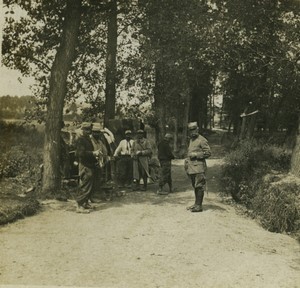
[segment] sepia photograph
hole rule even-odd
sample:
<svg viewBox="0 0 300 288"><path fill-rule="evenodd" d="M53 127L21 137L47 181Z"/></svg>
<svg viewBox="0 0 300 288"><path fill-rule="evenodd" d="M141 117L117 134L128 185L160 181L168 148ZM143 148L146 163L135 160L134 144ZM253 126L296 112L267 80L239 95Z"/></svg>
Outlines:
<svg viewBox="0 0 300 288"><path fill-rule="evenodd" d="M0 0L0 288L195 288L300 288L300 0Z"/></svg>

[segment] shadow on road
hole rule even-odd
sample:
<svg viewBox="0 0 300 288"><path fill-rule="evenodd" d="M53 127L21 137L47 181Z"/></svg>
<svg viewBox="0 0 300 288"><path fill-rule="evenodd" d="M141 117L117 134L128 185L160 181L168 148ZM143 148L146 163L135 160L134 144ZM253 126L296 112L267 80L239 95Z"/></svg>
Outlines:
<svg viewBox="0 0 300 288"><path fill-rule="evenodd" d="M132 191L128 189L122 191L125 191L124 196L119 197L115 197L110 201L97 204L94 210L96 211L124 206L124 205L141 204L145 204L161 206L170 205L181 205L186 206L191 205L194 200L194 192L189 178L186 174L183 167L183 160L176 160L172 168L172 174L174 189L176 191L165 196L156 194L158 187L157 183L148 184L148 191ZM210 203L210 197L216 197L220 191L219 179L221 170L222 161L217 159L208 160L207 187L209 195L205 195L206 200L204 206L204 210L227 210L220 206Z"/></svg>

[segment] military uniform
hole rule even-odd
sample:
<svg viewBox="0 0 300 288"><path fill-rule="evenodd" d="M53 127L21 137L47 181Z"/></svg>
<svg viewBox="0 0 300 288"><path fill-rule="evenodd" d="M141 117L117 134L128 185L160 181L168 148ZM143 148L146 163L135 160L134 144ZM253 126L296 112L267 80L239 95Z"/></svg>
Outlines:
<svg viewBox="0 0 300 288"><path fill-rule="evenodd" d="M169 193L163 191L163 186L166 184L170 185L169 186L169 191L171 192L173 191L172 186L171 162L173 158L175 158L170 145L170 140L172 139L172 135L168 133L167 133L164 138L158 145L158 157L160 164L160 174L159 185L159 189L157 192L157 194L165 195Z"/></svg>
<svg viewBox="0 0 300 288"><path fill-rule="evenodd" d="M185 160L185 169L191 180L191 182L195 192L195 204L188 208L193 212L202 212L202 205L206 183L206 179L205 175L207 168L206 161L205 159L211 156L211 151L207 140L197 132L194 132L194 136L190 139L187 156ZM199 128L195 122L189 123L189 130L192 131Z"/></svg>

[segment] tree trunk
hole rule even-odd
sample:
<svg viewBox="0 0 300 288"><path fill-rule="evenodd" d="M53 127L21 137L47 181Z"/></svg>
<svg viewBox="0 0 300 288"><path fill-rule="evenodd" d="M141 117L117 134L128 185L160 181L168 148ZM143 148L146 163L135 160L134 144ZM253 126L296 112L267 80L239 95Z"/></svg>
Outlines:
<svg viewBox="0 0 300 288"><path fill-rule="evenodd" d="M178 121L177 117L175 117L173 118L174 128L174 151L177 152L178 152L179 148L178 150Z"/></svg>
<svg viewBox="0 0 300 288"><path fill-rule="evenodd" d="M191 99L191 95L190 92L187 92L185 96L185 101L183 122L183 126L182 141L182 146L186 149L187 149L188 143L187 138L188 140L188 131L187 127L188 123L190 120L189 115Z"/></svg>
<svg viewBox="0 0 300 288"><path fill-rule="evenodd" d="M108 23L108 32L107 45L106 68L106 77L105 100L105 107L104 124L106 127L110 119L115 119L116 91L116 74L117 68L116 69L117 46L117 36L118 38L117 29L117 0L111 0L111 9L109 14Z"/></svg>
<svg viewBox="0 0 300 288"><path fill-rule="evenodd" d="M163 70L164 68L162 63L157 62L156 64L155 71L155 77L154 98L154 103L155 111L158 123L158 124L156 128L156 141L158 142L163 138L166 131L166 113L165 96L164 83L164 79Z"/></svg>
<svg viewBox="0 0 300 288"><path fill-rule="evenodd" d="M296 143L293 149L291 163L291 173L298 177L300 177L300 115L298 115L298 129L296 139Z"/></svg>
<svg viewBox="0 0 300 288"><path fill-rule="evenodd" d="M71 67L72 62L75 56L75 49L79 31L81 12L81 0L67 0L67 3L65 11L65 19L61 42L56 54L55 59L52 66L51 73L49 93L49 97L47 105L47 112L45 128L44 157L43 161L44 165L43 176L42 191L44 196L54 196L55 194L60 192L61 182L60 165L61 159L61 137L60 133L63 114L64 99L66 94L67 80L68 73Z"/></svg>
<svg viewBox="0 0 300 288"><path fill-rule="evenodd" d="M206 129L208 128L210 115L208 115L208 105L210 105L209 100L209 94L211 93L210 76L210 72L208 71L204 73L199 81L194 80L191 84L191 100L190 100L192 105L190 105L190 121L196 121L201 129L203 128Z"/></svg>
<svg viewBox="0 0 300 288"><path fill-rule="evenodd" d="M247 129L246 138L248 139L252 139L254 135L256 124L257 114L254 114L250 116L249 123Z"/></svg>

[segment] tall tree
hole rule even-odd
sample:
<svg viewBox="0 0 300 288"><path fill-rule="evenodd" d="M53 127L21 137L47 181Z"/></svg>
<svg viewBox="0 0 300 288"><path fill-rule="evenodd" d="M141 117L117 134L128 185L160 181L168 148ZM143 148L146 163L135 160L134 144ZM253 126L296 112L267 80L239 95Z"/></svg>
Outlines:
<svg viewBox="0 0 300 288"><path fill-rule="evenodd" d="M239 115L243 112L249 101L253 102L256 107L260 110L260 121L264 122L264 128L270 131L274 131L283 124L281 116L282 112L289 103L290 98L286 92L286 88L291 87L295 88L294 80L297 78L294 71L292 58L297 54L295 42L299 34L297 27L300 18L296 16L299 9L293 0L285 1L270 1L266 0L260 1L249 0L242 2L233 0L224 4L227 9L223 16L224 30L223 53L223 70L227 75L224 88L224 95L225 107L234 125L234 131L238 134L240 122ZM289 71L290 77L287 77L286 71ZM293 16L293 20L289 19Z"/></svg>
<svg viewBox="0 0 300 288"><path fill-rule="evenodd" d="M109 119L115 119L116 93L116 77L117 69L116 65L117 55L117 48L118 28L117 17L118 13L117 0L111 0L110 4L110 8L108 14L107 35L106 70L106 76L105 99L105 107L104 124L107 126Z"/></svg>
<svg viewBox="0 0 300 288"><path fill-rule="evenodd" d="M36 76L39 81L40 88L44 91L42 100L46 107L45 130L44 153L44 169L42 190L45 196L54 195L60 192L60 162L61 142L60 131L62 127L62 116L65 99L67 92L67 80L72 63L76 56L76 50L81 20L82 6L82 0L67 0L64 2L51 3L47 2L13 1L12 0L5 3L12 13L18 6L23 17L17 18L7 17L5 29L3 46L4 58L4 63L11 67L19 69L23 74L27 75L31 74ZM15 34L20 35L20 37L14 37ZM33 69L32 67L41 69Z"/></svg>
<svg viewBox="0 0 300 288"><path fill-rule="evenodd" d="M67 0L66 4L62 34L60 43L52 66L49 87L49 96L47 106L47 113L45 125L44 158L43 191L44 195L51 194L55 191L60 191L61 176L60 175L61 135L60 135L64 103L66 92L68 74L75 56L76 42L77 44L79 31L81 15L81 0Z"/></svg>

